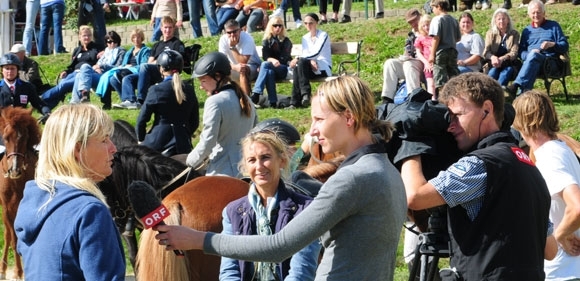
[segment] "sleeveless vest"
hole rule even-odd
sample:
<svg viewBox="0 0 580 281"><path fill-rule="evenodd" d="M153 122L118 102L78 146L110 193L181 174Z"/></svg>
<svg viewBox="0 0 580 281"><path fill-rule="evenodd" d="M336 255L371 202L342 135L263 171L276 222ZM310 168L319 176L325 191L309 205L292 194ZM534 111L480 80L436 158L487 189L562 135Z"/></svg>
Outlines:
<svg viewBox="0 0 580 281"><path fill-rule="evenodd" d="M464 208L458 206L449 209L448 215L453 254L450 265L456 268L463 280L515 280L538 281L544 280L545 275L543 270L544 252L546 241L550 203L550 196L545 182L539 171L524 152L515 145L515 140L509 133L499 131L485 138L478 143L476 150L468 154L477 157L485 162L487 174L487 185L484 201L478 216L471 222Z"/></svg>
<svg viewBox="0 0 580 281"><path fill-rule="evenodd" d="M270 225L273 229L272 233L277 233L292 219L309 205L312 199L306 196L293 192L286 188L284 182L280 180L278 188L278 195L279 207L272 212L271 217L271 223L276 225ZM248 200L247 195L229 204L226 208L226 212L231 221L232 230L234 235L257 235L256 227L257 226L255 213ZM253 262L238 260L239 265L242 278L242 281L251 281L254 274L254 266ZM290 267L290 257L276 266L278 276L281 272L280 280L284 280L288 274Z"/></svg>

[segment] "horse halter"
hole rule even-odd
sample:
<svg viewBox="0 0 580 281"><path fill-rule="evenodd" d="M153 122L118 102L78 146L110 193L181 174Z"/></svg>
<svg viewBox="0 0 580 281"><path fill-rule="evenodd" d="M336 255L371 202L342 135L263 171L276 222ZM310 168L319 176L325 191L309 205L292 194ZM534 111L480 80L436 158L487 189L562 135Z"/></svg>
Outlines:
<svg viewBox="0 0 580 281"><path fill-rule="evenodd" d="M6 168L5 161L2 161L2 164L4 172L4 177L7 178L11 177L11 178L17 178L20 176L16 177L12 177L11 176L11 172L19 170L18 169L18 158L19 156L23 158L23 162L25 163L22 167L22 170L26 170L27 168L26 162L24 161L26 156L22 153L16 152L12 152L7 154L4 158L6 159L6 163L8 161L10 157L14 156L14 161L13 159L12 164L11 166L10 164L8 168Z"/></svg>

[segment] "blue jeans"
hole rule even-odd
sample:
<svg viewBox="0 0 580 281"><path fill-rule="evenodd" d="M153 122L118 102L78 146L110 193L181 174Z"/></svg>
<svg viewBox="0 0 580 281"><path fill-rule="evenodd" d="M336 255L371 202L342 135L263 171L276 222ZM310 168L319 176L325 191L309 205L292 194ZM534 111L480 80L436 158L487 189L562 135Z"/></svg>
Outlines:
<svg viewBox="0 0 580 281"><path fill-rule="evenodd" d="M94 71L91 65L87 64L83 64L80 69L76 76L75 81L72 92L71 103L78 103L82 97L81 93L83 90L88 91L92 88L94 89L97 87L101 74Z"/></svg>
<svg viewBox="0 0 580 281"><path fill-rule="evenodd" d="M511 66L507 66L503 68L490 68L488 75L489 76L495 79L499 82L499 84L503 86L507 86L514 73L514 67Z"/></svg>
<svg viewBox="0 0 580 281"><path fill-rule="evenodd" d="M282 0L282 2L280 6L280 10L281 9L285 12L289 9L288 1L291 1L293 16L294 20L301 20L300 5L300 1L298 0Z"/></svg>
<svg viewBox="0 0 580 281"><path fill-rule="evenodd" d="M138 92L137 95L137 100L142 103L146 98L150 85L157 83L162 81L162 77L160 72L158 66L154 64L140 64L139 77L137 87Z"/></svg>
<svg viewBox="0 0 580 281"><path fill-rule="evenodd" d="M201 11L200 3L201 5L202 3L208 26L211 36L218 35L221 29L219 27L216 12L216 8L214 0L188 0L188 7L190 19L190 23L193 30L193 34L194 38L202 37L203 36L200 19Z"/></svg>
<svg viewBox="0 0 580 281"><path fill-rule="evenodd" d="M224 28L225 22L226 22L230 19L235 19L239 13L240 11L234 8L221 8L221 7L217 10L216 14L218 25L218 33L220 33Z"/></svg>
<svg viewBox="0 0 580 281"><path fill-rule="evenodd" d="M523 62L522 66L514 82L516 84L520 85L522 92L533 89L534 83L546 59L546 56L543 54L535 52L529 52L526 58Z"/></svg>
<svg viewBox="0 0 580 281"><path fill-rule="evenodd" d="M160 40L162 34L160 24L161 26L161 18L156 17L154 20L154 24L153 31L151 39L151 42L155 42Z"/></svg>
<svg viewBox="0 0 580 281"><path fill-rule="evenodd" d="M47 55L50 53L49 50L48 43L50 27L52 26L54 35L54 49L57 53L64 50L63 43L62 28L65 6L61 3L56 3L46 7L41 7L41 20L39 42L38 50L40 55Z"/></svg>
<svg viewBox="0 0 580 281"><path fill-rule="evenodd" d="M69 92L73 89L77 73L76 71L67 75L65 78L61 79L57 85L43 93L41 97L47 105L52 109L57 106L60 101L64 100L65 96Z"/></svg>
<svg viewBox="0 0 580 281"><path fill-rule="evenodd" d="M139 78L139 74L132 74L124 76L121 82L116 75L109 80L111 85L120 96L121 102L128 100L134 102L136 101L135 93L135 89Z"/></svg>
<svg viewBox="0 0 580 281"><path fill-rule="evenodd" d="M285 78L288 72L288 66L282 64L275 68L271 62L265 61L261 63L261 64L255 84L252 92L262 94L265 85L268 93L268 99L271 104L277 104L276 79L281 79Z"/></svg>
<svg viewBox="0 0 580 281"><path fill-rule="evenodd" d="M263 15L262 9L252 9L250 13L247 16L244 12L240 12L236 18L236 20L240 25L240 27L246 26L247 28L247 32L249 33L253 32L257 30L257 26L261 24L262 23L264 14Z"/></svg>
<svg viewBox="0 0 580 281"><path fill-rule="evenodd" d="M37 15L40 9L40 0L27 0L26 5L26 21L24 30L23 35L23 44L25 47L27 57L31 55L32 49L32 41L33 35L37 42L38 38L36 34L36 30L35 26Z"/></svg>
<svg viewBox="0 0 580 281"><path fill-rule="evenodd" d="M93 27L93 35L94 39L93 41L97 44L99 49L104 49L106 46L104 37L107 35L105 23L105 17L104 13L103 6L100 1L96 0L87 0L92 7L92 11L88 12L84 6L83 8L83 1L80 1L77 21L77 27L91 23Z"/></svg>

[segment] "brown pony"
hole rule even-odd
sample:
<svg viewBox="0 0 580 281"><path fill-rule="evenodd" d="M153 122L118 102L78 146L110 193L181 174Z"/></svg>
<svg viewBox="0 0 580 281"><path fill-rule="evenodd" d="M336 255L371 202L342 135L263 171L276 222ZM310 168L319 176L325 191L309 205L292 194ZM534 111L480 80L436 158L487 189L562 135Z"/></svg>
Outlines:
<svg viewBox="0 0 580 281"><path fill-rule="evenodd" d="M10 246L15 252L14 257L16 269L15 274L18 278L22 278L23 272L20 256L16 252L16 243L17 239L13 226L19 204L23 196L23 192L26 181L33 179L38 156L33 147L40 142L41 134L37 121L31 114L31 110L17 107L6 107L0 109L0 134L3 138L6 149L1 161L3 177L0 177L0 203L3 207L2 217L5 229L4 234L4 243L2 259L2 264L0 268L0 279L5 279L8 262L8 253Z"/></svg>
<svg viewBox="0 0 580 281"><path fill-rule="evenodd" d="M167 207L171 214L169 218L164 221L168 224L177 224L187 226L201 231L222 232L222 212L226 205L232 201L247 195L249 188L249 183L235 178L222 176L203 176L195 179L178 188L165 197L162 202ZM178 257L171 251L166 251L164 247L160 247L154 237L156 232L149 229L142 232L140 244L137 254L137 281L151 281L166 280L179 281L194 280L205 281L218 280L220 256L205 255L201 250L187 251L185 257Z"/></svg>

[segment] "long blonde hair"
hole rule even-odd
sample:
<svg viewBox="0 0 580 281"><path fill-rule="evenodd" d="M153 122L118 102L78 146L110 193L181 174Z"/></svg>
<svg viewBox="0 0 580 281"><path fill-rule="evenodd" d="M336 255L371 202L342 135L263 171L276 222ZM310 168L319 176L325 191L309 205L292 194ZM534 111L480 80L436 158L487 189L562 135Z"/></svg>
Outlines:
<svg viewBox="0 0 580 281"><path fill-rule="evenodd" d="M268 40L274 36L273 33L273 25L276 24L280 24L282 25L280 34L277 36L280 41L283 41L287 36L287 32L282 18L278 16L276 16L269 20L269 21L265 30L263 40Z"/></svg>
<svg viewBox="0 0 580 281"><path fill-rule="evenodd" d="M82 152L87 146L88 139L92 137L102 138L113 135L114 126L112 119L98 107L90 104L79 104L77 105L65 105L60 107L52 113L45 126L39 148L39 158L35 174L35 179L40 188L50 193L52 198L55 192L55 181L60 182L90 193L107 205L105 197L97 186L97 183L90 178L91 168L75 157L75 151L79 148Z"/></svg>

